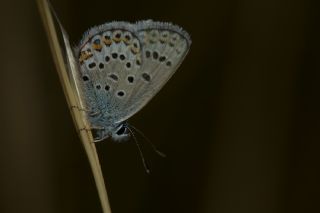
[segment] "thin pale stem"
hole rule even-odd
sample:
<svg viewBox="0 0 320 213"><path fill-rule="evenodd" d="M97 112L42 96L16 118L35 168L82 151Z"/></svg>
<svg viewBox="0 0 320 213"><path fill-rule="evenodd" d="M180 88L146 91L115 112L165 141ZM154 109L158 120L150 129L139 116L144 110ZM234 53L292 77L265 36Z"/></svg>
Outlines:
<svg viewBox="0 0 320 213"><path fill-rule="evenodd" d="M54 24L52 14L47 0L37 0L39 9L47 34L50 46L59 77L63 88L64 93L66 97L68 105L70 108L71 112L75 125L78 130L87 129L89 125L83 115L84 112L73 106L82 106L82 104L78 97L78 93L75 87L76 82L71 82L75 79L69 79L62 52ZM111 213L108 197L98 155L96 149L95 145L93 141L92 135L90 131L79 131L79 135L87 155L92 170L96 185L102 207L103 213Z"/></svg>

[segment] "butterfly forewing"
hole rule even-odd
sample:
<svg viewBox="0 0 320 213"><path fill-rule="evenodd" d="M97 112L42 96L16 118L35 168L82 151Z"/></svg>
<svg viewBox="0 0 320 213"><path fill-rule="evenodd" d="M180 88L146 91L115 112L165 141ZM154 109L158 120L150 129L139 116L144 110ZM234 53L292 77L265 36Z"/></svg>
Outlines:
<svg viewBox="0 0 320 213"><path fill-rule="evenodd" d="M132 96L128 97L128 100L125 106L126 114L123 114L116 120L121 121L126 120L142 108L161 88L175 72L187 53L189 48L190 42L188 35L183 31L178 28L166 23L154 22L147 24L143 22L138 30L138 34L142 44L142 62L141 69L139 69L137 79L137 84L133 89Z"/></svg>

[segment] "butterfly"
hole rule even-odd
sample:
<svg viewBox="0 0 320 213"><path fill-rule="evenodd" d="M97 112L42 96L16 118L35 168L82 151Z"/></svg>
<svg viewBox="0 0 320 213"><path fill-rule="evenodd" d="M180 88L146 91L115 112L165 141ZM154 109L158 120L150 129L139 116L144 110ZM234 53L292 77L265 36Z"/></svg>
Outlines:
<svg viewBox="0 0 320 213"><path fill-rule="evenodd" d="M76 76L77 87L81 95L90 129L96 142L111 138L116 141L120 141L128 139L133 133L129 127L127 120L139 111L151 100L170 78L175 72L187 54L191 44L191 40L189 34L180 27L169 23L147 20L134 23L124 22L112 22L91 28L84 34L80 43L71 50L68 39L64 36L70 63L76 71Z"/></svg>

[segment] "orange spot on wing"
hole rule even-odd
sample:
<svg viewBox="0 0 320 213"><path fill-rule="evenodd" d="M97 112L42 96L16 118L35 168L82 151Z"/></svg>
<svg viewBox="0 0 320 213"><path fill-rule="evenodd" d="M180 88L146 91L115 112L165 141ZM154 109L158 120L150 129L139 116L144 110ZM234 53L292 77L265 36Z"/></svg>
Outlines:
<svg viewBox="0 0 320 213"><path fill-rule="evenodd" d="M102 45L100 44L94 44L92 45L93 49L97 50L101 50L102 49Z"/></svg>
<svg viewBox="0 0 320 213"><path fill-rule="evenodd" d="M79 59L80 64L82 64L84 61L93 56L93 54L89 51L85 50L87 51L81 51Z"/></svg>
<svg viewBox="0 0 320 213"><path fill-rule="evenodd" d="M110 39L108 39L104 38L103 41L105 45L110 46L112 44L112 40Z"/></svg>

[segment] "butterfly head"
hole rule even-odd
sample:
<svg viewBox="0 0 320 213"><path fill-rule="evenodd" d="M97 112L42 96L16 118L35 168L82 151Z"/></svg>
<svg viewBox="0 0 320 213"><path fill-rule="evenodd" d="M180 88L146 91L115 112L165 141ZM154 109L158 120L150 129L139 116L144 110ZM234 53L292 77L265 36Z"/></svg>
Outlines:
<svg viewBox="0 0 320 213"><path fill-rule="evenodd" d="M119 141L119 142L128 140L130 136L130 132L128 129L127 123L122 123L113 126L109 126L100 128L93 128L91 131L93 135L94 139L94 142L98 142L106 139L110 137L115 141Z"/></svg>
<svg viewBox="0 0 320 213"><path fill-rule="evenodd" d="M125 141L129 139L130 135L130 133L128 129L127 123L121 123L121 124L112 129L112 130L110 134L113 140L118 141Z"/></svg>

